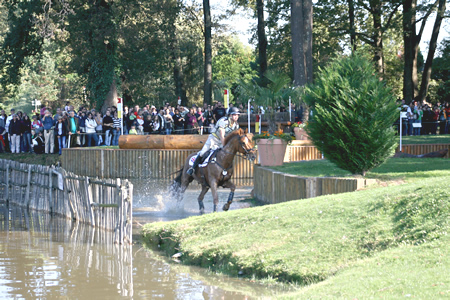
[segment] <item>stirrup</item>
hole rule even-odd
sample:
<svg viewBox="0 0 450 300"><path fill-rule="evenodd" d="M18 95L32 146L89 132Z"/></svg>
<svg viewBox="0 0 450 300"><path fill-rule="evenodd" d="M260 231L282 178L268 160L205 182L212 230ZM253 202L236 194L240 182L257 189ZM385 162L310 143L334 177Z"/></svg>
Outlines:
<svg viewBox="0 0 450 300"><path fill-rule="evenodd" d="M195 168L191 167L187 170L186 174L187 172L187 174L192 176L194 172L194 169Z"/></svg>

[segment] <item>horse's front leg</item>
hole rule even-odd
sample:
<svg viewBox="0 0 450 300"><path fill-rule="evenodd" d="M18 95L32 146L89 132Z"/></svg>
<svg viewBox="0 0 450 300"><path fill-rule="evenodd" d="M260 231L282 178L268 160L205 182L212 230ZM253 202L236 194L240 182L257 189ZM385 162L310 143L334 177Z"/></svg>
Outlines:
<svg viewBox="0 0 450 300"><path fill-rule="evenodd" d="M235 189L236 187L234 183L230 181L228 181L222 185L224 186L222 187L226 188L230 188L230 192L227 203L225 205L224 203L223 209L224 211L228 211L231 204L233 200Z"/></svg>
<svg viewBox="0 0 450 300"><path fill-rule="evenodd" d="M205 209L204 206L203 200L206 193L208 192L209 188L206 186L202 186L202 190L198 198L198 199L200 214L203 214Z"/></svg>

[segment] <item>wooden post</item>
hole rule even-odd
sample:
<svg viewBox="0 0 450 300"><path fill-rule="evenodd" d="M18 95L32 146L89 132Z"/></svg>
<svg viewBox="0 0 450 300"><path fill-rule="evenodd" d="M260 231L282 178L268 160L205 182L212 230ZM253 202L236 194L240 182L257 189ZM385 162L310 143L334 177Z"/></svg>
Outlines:
<svg viewBox="0 0 450 300"><path fill-rule="evenodd" d="M53 201L52 197L53 187L53 169L51 168L48 169L49 179L49 207L50 213L53 213Z"/></svg>
<svg viewBox="0 0 450 300"><path fill-rule="evenodd" d="M27 183L25 199L25 204L28 209L29 206L30 195L31 181L31 170L32 166L30 165L28 165Z"/></svg>
<svg viewBox="0 0 450 300"><path fill-rule="evenodd" d="M6 188L5 199L7 203L9 200L9 179L10 175L9 170L10 172L10 167L9 163L7 163L6 168Z"/></svg>

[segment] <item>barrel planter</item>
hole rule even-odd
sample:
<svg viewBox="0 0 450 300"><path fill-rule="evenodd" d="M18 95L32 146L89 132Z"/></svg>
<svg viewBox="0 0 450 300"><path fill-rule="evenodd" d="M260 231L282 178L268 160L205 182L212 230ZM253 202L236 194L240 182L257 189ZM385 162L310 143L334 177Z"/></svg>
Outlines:
<svg viewBox="0 0 450 300"><path fill-rule="evenodd" d="M201 149L205 143L209 135L121 135L119 139L119 149L162 149L171 150L194 149Z"/></svg>
<svg viewBox="0 0 450 300"><path fill-rule="evenodd" d="M287 146L287 142L282 139L261 139L257 141L258 152L259 156L259 161L262 166L279 166L283 164L285 154Z"/></svg>

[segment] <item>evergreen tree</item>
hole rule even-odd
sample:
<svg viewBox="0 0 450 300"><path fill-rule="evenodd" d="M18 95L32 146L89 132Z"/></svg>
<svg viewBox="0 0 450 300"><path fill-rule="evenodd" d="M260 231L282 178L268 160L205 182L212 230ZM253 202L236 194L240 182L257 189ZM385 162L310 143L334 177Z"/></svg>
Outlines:
<svg viewBox="0 0 450 300"><path fill-rule="evenodd" d="M312 108L314 112L313 118L307 126L307 130L313 142L318 149L323 152L324 156L341 168L364 176L367 171L383 163L393 152L396 145L395 140L395 134L392 125L398 116L398 112L395 99L390 89L386 87L384 82L380 81L375 68L368 59L357 54L350 57L341 58L334 61L318 74L315 84L307 88L304 99Z"/></svg>

